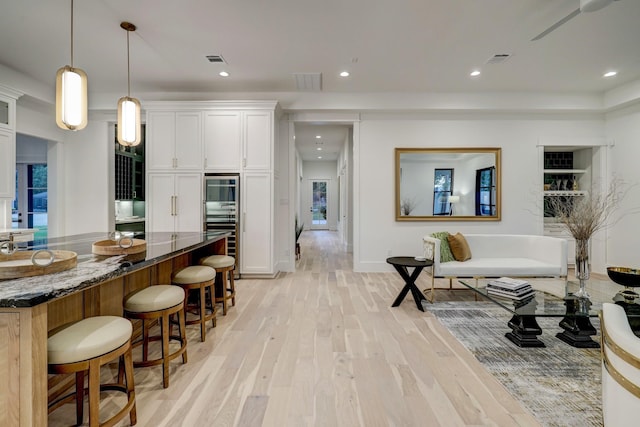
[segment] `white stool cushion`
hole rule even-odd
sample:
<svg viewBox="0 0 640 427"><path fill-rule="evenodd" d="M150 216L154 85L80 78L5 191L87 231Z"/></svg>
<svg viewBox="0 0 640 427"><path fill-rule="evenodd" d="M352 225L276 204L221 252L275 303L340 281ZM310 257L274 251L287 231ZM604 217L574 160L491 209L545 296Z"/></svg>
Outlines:
<svg viewBox="0 0 640 427"><path fill-rule="evenodd" d="M139 313L150 312L162 310L176 306L183 302L184 298L184 290L178 286L170 285L154 285L135 292L127 296L124 305L126 311Z"/></svg>
<svg viewBox="0 0 640 427"><path fill-rule="evenodd" d="M95 316L78 321L59 331L48 338L48 364L67 364L95 358L119 348L131 338L133 329L130 321L124 318L115 316Z"/></svg>
<svg viewBox="0 0 640 427"><path fill-rule="evenodd" d="M225 268L233 266L235 263L235 258L230 256L224 255L213 255L201 259L200 264L212 267L213 268Z"/></svg>
<svg viewBox="0 0 640 427"><path fill-rule="evenodd" d="M208 266L188 266L176 273L172 281L177 284L190 284L204 282L214 280L216 273L215 269Z"/></svg>

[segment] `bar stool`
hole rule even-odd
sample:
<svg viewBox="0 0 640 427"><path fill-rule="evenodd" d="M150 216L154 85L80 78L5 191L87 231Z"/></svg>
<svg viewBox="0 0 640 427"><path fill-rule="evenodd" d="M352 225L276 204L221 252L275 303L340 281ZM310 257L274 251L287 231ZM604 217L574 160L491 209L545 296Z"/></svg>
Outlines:
<svg viewBox="0 0 640 427"><path fill-rule="evenodd" d="M215 269L217 273L221 274L222 291L221 296L216 296L215 301L223 303L223 315L227 314L228 303L227 302L230 298L232 302L232 306L235 306L235 293L234 276L233 272L235 267L235 258L227 255L211 255L200 260L199 264L209 266Z"/></svg>
<svg viewBox="0 0 640 427"><path fill-rule="evenodd" d="M153 285L134 292L126 296L123 304L125 317L131 319L138 319L142 321L142 338L131 345L136 346L142 344L142 361L134 361L134 367L143 367L163 365L163 388L167 388L169 384L169 362L182 354L182 363L187 363L187 354L186 350L187 344L186 334L184 305L185 291L179 287L170 285ZM162 341L161 352L161 358L148 359L149 341ZM177 313L179 335L171 336L170 317ZM159 319L160 335L149 336L149 324ZM169 353L169 340L175 340L180 342L180 348L172 353Z"/></svg>
<svg viewBox="0 0 640 427"><path fill-rule="evenodd" d="M172 279L172 283L181 287L185 292L184 304L185 316L187 312L195 313L199 318L192 320L186 320L186 325L196 324L200 324L201 334L201 341L204 342L206 337L205 323L210 319L214 328L216 325L216 318L217 310L213 300L215 293L215 282L216 270L210 267L197 265L199 266L187 266L176 273ZM199 290L199 300L198 304L188 304L189 295L191 290ZM207 290L209 297L210 314L207 314L207 301L206 303Z"/></svg>
<svg viewBox="0 0 640 427"><path fill-rule="evenodd" d="M95 316L66 325L54 332L47 340L48 372L52 374L66 374L75 373L76 381L76 391L49 404L49 413L75 397L77 424L83 424L83 400L85 393L84 384L85 370L88 374L89 425L92 427L106 425L112 426L129 414L131 426L137 423L135 399L133 366L131 351L132 324L129 320L115 316ZM100 425L99 418L99 405L100 393L104 390L115 390L127 393L127 403L119 412ZM119 360L118 383L100 384L100 367L114 360Z"/></svg>

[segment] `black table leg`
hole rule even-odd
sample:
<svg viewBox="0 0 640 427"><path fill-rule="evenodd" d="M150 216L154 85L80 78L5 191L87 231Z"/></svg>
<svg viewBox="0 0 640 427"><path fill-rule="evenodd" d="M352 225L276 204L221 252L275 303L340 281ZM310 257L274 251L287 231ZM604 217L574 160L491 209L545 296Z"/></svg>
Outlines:
<svg viewBox="0 0 640 427"><path fill-rule="evenodd" d="M396 299L393 303L392 307L398 307L409 291L411 291L415 302L418 309L424 312L424 309L421 303L425 298L419 289L415 284L415 282L424 267L415 267L411 275L410 276L407 269L405 266L393 265L403 279L405 280L405 285Z"/></svg>
<svg viewBox="0 0 640 427"><path fill-rule="evenodd" d="M538 324L534 315L514 315L507 324L513 331L505 334L508 339L520 347L545 347L545 344L536 337L542 334L542 330Z"/></svg>
<svg viewBox="0 0 640 427"><path fill-rule="evenodd" d="M590 338L598 333L595 328L591 323L588 313L591 303L589 299L585 298L580 298L573 296L564 298L566 309L566 316L560 321L559 325L564 331L556 334L557 338L570 345L579 348L600 348L600 344Z"/></svg>

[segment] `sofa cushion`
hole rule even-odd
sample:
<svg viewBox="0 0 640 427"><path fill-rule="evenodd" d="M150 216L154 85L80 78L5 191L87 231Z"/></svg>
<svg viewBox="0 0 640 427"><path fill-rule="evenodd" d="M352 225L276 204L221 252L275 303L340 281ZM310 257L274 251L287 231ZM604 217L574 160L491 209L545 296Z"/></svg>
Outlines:
<svg viewBox="0 0 640 427"><path fill-rule="evenodd" d="M445 277L449 276L454 277L499 277L503 276L520 277L532 277L561 276L567 273L562 270L562 265L540 261L528 258L518 258L514 257L504 258L479 258L478 257L462 262L454 261L440 266L440 275Z"/></svg>
<svg viewBox="0 0 640 427"><path fill-rule="evenodd" d="M463 235L461 233L457 233L454 235L449 234L447 238L452 253L455 260L460 262L465 261L471 259L471 251L467 242Z"/></svg>
<svg viewBox="0 0 640 427"><path fill-rule="evenodd" d="M440 246L440 262L443 263L448 262L456 260L455 259L451 251L448 240L449 233L445 231L441 232L435 232L430 235L433 237L439 239L441 243Z"/></svg>

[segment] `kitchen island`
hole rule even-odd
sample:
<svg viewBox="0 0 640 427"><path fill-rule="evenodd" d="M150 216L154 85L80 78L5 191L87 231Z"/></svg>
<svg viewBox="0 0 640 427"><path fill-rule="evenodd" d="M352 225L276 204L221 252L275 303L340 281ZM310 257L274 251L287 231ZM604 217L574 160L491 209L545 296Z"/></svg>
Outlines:
<svg viewBox="0 0 640 427"><path fill-rule="evenodd" d="M0 281L0 377L6 382L0 389L0 426L47 426L47 405L48 385L47 362L47 340L48 332L66 323L97 315L122 315L122 303L124 296L135 290L155 284L166 284L171 282L172 273L196 262L201 257L214 254L226 254L228 232L189 233L140 233L135 235L135 239L145 239L147 251L138 254L107 257L92 254L93 242L108 239L107 233L93 233L49 239L43 242L21 248L34 251L41 249L73 251L77 253L77 266L65 271L46 275Z"/></svg>

